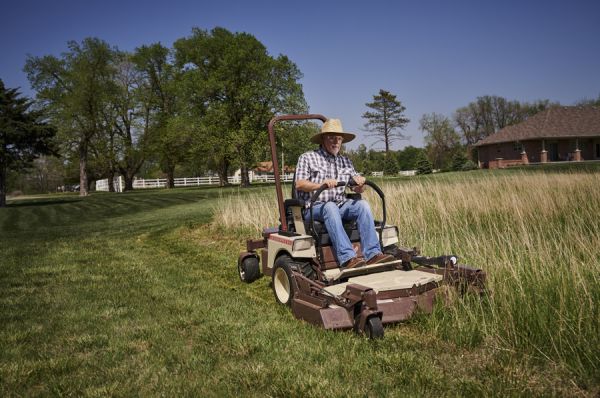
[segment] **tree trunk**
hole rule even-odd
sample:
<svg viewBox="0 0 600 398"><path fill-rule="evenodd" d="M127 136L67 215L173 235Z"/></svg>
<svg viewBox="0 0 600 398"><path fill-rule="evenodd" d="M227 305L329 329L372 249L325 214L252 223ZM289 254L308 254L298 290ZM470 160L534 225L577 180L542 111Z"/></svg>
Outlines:
<svg viewBox="0 0 600 398"><path fill-rule="evenodd" d="M218 174L220 183L220 186L226 186L230 185L228 179L228 175L229 163L228 159L224 158L219 166Z"/></svg>
<svg viewBox="0 0 600 398"><path fill-rule="evenodd" d="M79 161L80 167L80 196L88 196L88 187L87 164L87 158L88 154L87 147L87 142L82 142L79 146L79 153L80 157Z"/></svg>
<svg viewBox="0 0 600 398"><path fill-rule="evenodd" d="M5 207L6 205L6 178L7 176L6 167L4 163L0 163L0 207Z"/></svg>
<svg viewBox="0 0 600 398"><path fill-rule="evenodd" d="M124 191L132 191L133 189L133 182L134 174L126 173L124 173L123 176L125 183Z"/></svg>
<svg viewBox="0 0 600 398"><path fill-rule="evenodd" d="M175 187L174 182L174 174L175 168L174 164L173 166L169 165L167 169L167 188L170 189L174 188Z"/></svg>
<svg viewBox="0 0 600 398"><path fill-rule="evenodd" d="M115 176L115 172L111 170L108 175L108 182L109 192L115 192L114 180Z"/></svg>
<svg viewBox="0 0 600 398"><path fill-rule="evenodd" d="M247 164L242 164L241 167L241 184L240 182L241 187L250 187L250 183L248 173L248 167L245 165Z"/></svg>

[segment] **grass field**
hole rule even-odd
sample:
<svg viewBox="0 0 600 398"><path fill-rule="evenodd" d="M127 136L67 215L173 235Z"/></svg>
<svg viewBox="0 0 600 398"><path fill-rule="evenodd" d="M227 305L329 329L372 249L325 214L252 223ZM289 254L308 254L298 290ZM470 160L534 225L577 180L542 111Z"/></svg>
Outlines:
<svg viewBox="0 0 600 398"><path fill-rule="evenodd" d="M0 209L0 396L66 395L71 396L234 396L596 396L600 391L598 306L599 300L598 216L600 208L600 176L594 173L568 174L567 180L556 174L517 182L512 175L478 173L401 180L386 186L391 216L402 227L404 244L421 246L424 253L453 252L488 271L493 294L488 301L457 301L453 307L388 328L382 341L368 341L349 332L328 332L294 319L290 312L276 305L266 277L248 286L238 281L236 259L247 238L257 238L256 228L274 223L275 212L260 212L272 202L272 188L172 190L93 195L84 199L68 195L10 201L7 209ZM506 197L483 198L506 190Z"/></svg>

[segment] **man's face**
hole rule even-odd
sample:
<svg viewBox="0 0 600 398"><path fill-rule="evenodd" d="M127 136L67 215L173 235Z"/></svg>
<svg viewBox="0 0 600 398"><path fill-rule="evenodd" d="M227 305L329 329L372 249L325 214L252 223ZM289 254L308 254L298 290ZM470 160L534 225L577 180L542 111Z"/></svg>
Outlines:
<svg viewBox="0 0 600 398"><path fill-rule="evenodd" d="M325 134L323 137L323 145L327 152L335 156L339 153L343 141L343 137L339 135L331 134Z"/></svg>

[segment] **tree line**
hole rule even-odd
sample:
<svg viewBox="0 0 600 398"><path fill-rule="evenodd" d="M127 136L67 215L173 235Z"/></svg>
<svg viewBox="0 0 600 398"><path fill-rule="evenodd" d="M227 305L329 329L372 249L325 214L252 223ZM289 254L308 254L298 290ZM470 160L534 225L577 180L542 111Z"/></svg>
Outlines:
<svg viewBox="0 0 600 398"><path fill-rule="evenodd" d="M61 159L45 158L38 160L34 177L41 191L50 186L49 173L77 176L81 195L86 195L93 180L123 175L126 189L132 189L134 176L160 174L167 177L167 185L173 188L175 175L201 175L211 171L217 174L223 186L232 170L241 169L242 185L249 185L248 171L258 162L270 158L265 126L274 114L306 113L308 109L300 82L302 75L297 66L285 55L271 56L262 43L249 33L233 33L223 28L215 28L209 31L195 28L189 36L176 40L171 48L158 43L140 46L133 51L123 51L98 38L87 38L79 42L70 41L61 55L28 56L24 68L31 86L36 92L35 102L18 97L18 91L1 87L2 103L0 126L0 189L4 198L8 172L21 171L41 154L57 155ZM365 145L347 152L360 172L382 171L392 176L400 170L417 169L421 172L430 172L433 168L445 170L463 170L475 167L476 154L472 144L509 125L515 124L538 112L560 104L545 100L527 103L496 96L482 96L448 116L432 113L423 115L418 125L424 136L425 148L408 147L400 151L391 150L392 142L408 139L403 130L409 122L402 102L391 92L381 89L365 106L369 109L364 114L366 135L384 144L385 151L368 150ZM299 124L290 123L276 128L286 132L277 134L279 153L284 153L288 164L293 164L300 154L312 147L309 139L319 126L311 123ZM581 100L578 105L600 105L600 97L596 100Z"/></svg>
<svg viewBox="0 0 600 398"><path fill-rule="evenodd" d="M125 189L132 189L133 180L143 167L157 167L167 178L168 186L173 187L176 168L184 166L199 174L207 170L216 171L223 186L227 183L227 177L233 167L242 169L242 184L249 184L248 171L257 160L263 160L267 153L265 146L265 126L275 113L305 113L307 107L299 80L302 76L296 65L283 54L273 58L255 37L246 33L232 33L222 27L208 31L194 28L191 35L177 40L171 49L159 43L141 46L130 52L120 50L97 38L86 38L81 43L69 42L67 51L58 56L28 56L24 69L36 94L37 104L46 111L49 123L56 127L60 152L66 163L78 164L81 195L86 195L92 180L120 175L124 177ZM301 131L295 127L286 137L288 148L293 148Z"/></svg>
<svg viewBox="0 0 600 398"><path fill-rule="evenodd" d="M476 168L477 154L473 145L478 141L508 126L522 122L534 114L560 104L545 100L539 100L531 103L508 100L499 96L481 96L467 105L459 108L450 117L436 113L425 114L420 118L419 127L424 135L425 148L415 148L410 146L400 151L391 151L391 142L398 140L404 140L409 138L402 132L409 120L404 114L405 108L395 95L381 88L378 94L373 96L373 102L364 104L371 109L362 115L366 122L364 128L379 142L383 142L385 150L381 152L369 150L362 144L356 151L348 151L350 156L358 170L367 173L380 170L389 175L395 175L400 170L416 170L422 173L427 173L434 169L459 171ZM598 101L582 100L578 105L595 104L600 103L600 97Z"/></svg>

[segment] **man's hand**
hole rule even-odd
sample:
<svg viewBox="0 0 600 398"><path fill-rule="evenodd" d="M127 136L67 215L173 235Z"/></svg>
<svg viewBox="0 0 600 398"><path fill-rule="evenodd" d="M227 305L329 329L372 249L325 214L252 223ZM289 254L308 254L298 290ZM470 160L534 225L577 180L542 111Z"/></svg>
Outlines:
<svg viewBox="0 0 600 398"><path fill-rule="evenodd" d="M337 186L338 181L334 179L327 179L323 181L324 182L322 183L327 185L329 189L334 188Z"/></svg>
<svg viewBox="0 0 600 398"><path fill-rule="evenodd" d="M365 177L358 175L354 176L351 178L356 182L357 186L352 189L353 191L357 193L361 193L364 192L365 187L364 186L365 181L366 181Z"/></svg>

